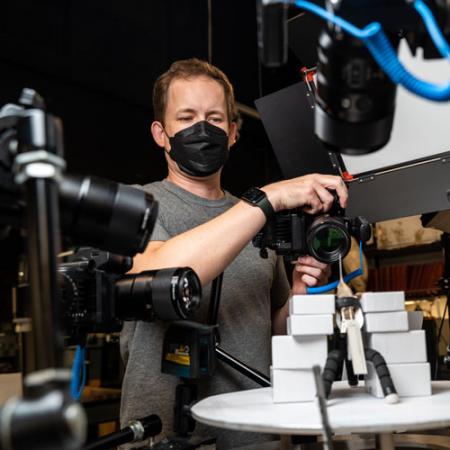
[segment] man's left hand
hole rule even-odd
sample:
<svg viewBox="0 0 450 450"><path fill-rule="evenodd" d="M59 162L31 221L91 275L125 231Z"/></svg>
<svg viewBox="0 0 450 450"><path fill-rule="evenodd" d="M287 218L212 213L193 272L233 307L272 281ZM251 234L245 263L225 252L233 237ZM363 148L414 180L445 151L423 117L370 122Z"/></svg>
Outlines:
<svg viewBox="0 0 450 450"><path fill-rule="evenodd" d="M306 294L307 287L312 287L326 283L331 275L331 270L330 266L317 260L310 256L302 256L297 259L293 272L293 277L292 294Z"/></svg>

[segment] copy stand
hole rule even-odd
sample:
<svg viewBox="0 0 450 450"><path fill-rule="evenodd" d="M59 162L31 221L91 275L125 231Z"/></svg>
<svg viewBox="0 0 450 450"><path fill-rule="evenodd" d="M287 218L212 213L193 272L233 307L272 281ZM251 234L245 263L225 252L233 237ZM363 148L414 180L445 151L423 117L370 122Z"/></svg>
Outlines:
<svg viewBox="0 0 450 450"><path fill-rule="evenodd" d="M71 371L62 367L63 341L60 323L60 292L58 284L57 259L59 252L59 183L65 163L62 157L62 126L59 119L45 112L44 100L32 89L24 89L19 100L20 105L6 105L0 112L0 146L14 155L15 184L22 187L25 200L30 288L32 308L34 356L34 371L24 377L23 398L10 398L0 410L0 450L79 450L86 439L86 417L82 406L73 399L70 388ZM102 446L89 446L94 449L115 442L121 443L159 433L162 427L158 416L151 416L139 422L132 423L128 429L103 441Z"/></svg>
<svg viewBox="0 0 450 450"><path fill-rule="evenodd" d="M45 112L43 99L31 89L23 89L19 102L23 106L11 105L0 119L0 133L16 130L17 152L15 157L16 183L23 186L26 200L26 217L32 309L35 363L36 371L25 376L23 399L9 399L0 412L0 447L15 450L29 449L31 441L34 450L61 450L78 448L85 441L86 421L82 407L73 400L70 391L70 371L62 368L63 341L59 323L59 291L57 283L57 256L59 249L58 177L65 164L62 158L62 132L60 120Z"/></svg>

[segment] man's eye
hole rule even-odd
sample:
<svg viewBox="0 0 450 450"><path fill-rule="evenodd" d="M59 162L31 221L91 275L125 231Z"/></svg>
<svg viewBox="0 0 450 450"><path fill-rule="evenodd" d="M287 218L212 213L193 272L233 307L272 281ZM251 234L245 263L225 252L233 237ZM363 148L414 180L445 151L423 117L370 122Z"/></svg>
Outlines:
<svg viewBox="0 0 450 450"><path fill-rule="evenodd" d="M177 120L184 121L191 121L192 119L192 117L181 117Z"/></svg>
<svg viewBox="0 0 450 450"><path fill-rule="evenodd" d="M213 117L209 119L211 120L211 121L216 123L220 123L224 120L220 117Z"/></svg>

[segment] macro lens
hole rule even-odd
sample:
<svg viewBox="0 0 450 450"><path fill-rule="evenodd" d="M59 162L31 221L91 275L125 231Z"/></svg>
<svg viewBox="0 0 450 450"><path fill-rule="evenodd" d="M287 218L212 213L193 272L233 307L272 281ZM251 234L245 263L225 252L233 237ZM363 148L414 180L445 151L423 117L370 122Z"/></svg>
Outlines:
<svg viewBox="0 0 450 450"><path fill-rule="evenodd" d="M116 282L116 309L119 317L123 320L138 320L151 321L156 318L164 320L175 320L184 319L192 315L199 308L201 297L201 283L196 273L191 268L170 268L164 269L144 271L138 274L126 275Z"/></svg>

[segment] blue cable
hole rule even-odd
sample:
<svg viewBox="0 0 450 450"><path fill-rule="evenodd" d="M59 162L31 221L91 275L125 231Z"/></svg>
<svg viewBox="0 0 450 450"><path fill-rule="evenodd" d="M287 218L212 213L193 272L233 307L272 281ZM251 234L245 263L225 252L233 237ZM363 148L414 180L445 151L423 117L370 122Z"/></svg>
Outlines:
<svg viewBox="0 0 450 450"><path fill-rule="evenodd" d="M339 284L339 280L328 284L317 287L307 287L306 292L308 294L321 294L337 288L338 284ZM359 276L363 274L363 259L362 244L362 240L359 247L360 253L360 267L343 278L346 283Z"/></svg>
<svg viewBox="0 0 450 450"><path fill-rule="evenodd" d="M450 48L443 35L431 11L427 5L421 0L416 0L414 3L414 7L421 17L434 44L441 54L443 58L450 59Z"/></svg>
<svg viewBox="0 0 450 450"><path fill-rule="evenodd" d="M83 391L85 386L86 380L85 352L85 347L77 346L76 349L72 368L71 387L71 391L72 395L75 400L80 400ZM83 376L80 383L80 373Z"/></svg>
<svg viewBox="0 0 450 450"><path fill-rule="evenodd" d="M316 5L302 0L296 0L295 3L299 8L307 10L315 14L328 21L332 22L351 35L363 41L376 61L382 69L391 79L396 84L400 84L408 90L424 98L435 101L445 101L450 100L450 83L446 85L438 85L421 80L409 73L399 61L396 52L378 22L374 22L361 29ZM428 32L439 51L444 58L449 58L450 53L450 49L429 8L420 0L415 0L414 6L424 22Z"/></svg>

